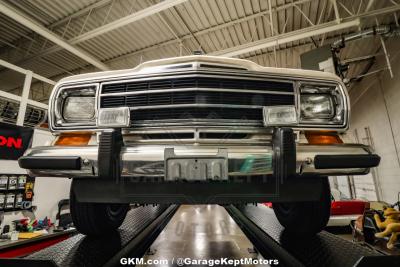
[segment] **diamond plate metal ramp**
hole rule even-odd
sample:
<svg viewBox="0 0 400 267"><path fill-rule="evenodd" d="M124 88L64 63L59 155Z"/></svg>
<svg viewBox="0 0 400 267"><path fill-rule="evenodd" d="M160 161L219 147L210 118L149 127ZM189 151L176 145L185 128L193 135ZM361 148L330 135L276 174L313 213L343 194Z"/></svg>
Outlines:
<svg viewBox="0 0 400 267"><path fill-rule="evenodd" d="M279 259L282 266L304 266L311 267L318 266L333 267L372 266L371 264L376 262L381 266L400 266L400 257L385 256L371 249L346 240L325 231L321 232L315 236L307 238L303 238L295 237L286 232L280 224L274 214L273 210L263 205L254 205L232 206L225 207L234 220L235 220L255 246L264 257L274 257Z"/></svg>
<svg viewBox="0 0 400 267"><path fill-rule="evenodd" d="M103 236L97 237L91 237L80 234L78 234L68 239L49 247L32 254L22 259L4 259L0 260L0 266L60 266L64 267L71 266L77 267L82 266L88 267L95 266L113 265L113 257L121 255L121 252L130 253L137 247L130 247L130 243L135 243L135 239L155 222L157 223L157 230L161 230L177 208L177 206L159 205L157 206L148 206L135 208L129 211L125 220L118 230L112 233L107 233ZM166 217L164 222L158 222L157 219L163 216Z"/></svg>

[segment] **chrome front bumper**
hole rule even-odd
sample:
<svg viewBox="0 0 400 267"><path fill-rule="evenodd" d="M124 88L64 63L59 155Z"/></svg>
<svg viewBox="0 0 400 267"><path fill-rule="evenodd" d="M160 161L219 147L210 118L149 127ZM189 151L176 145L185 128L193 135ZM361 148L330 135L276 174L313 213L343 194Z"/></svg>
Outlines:
<svg viewBox="0 0 400 267"><path fill-rule="evenodd" d="M137 145L133 146L123 146L120 153L122 177L164 177L164 152L166 148L174 148L175 154L180 155L200 156L205 155L217 155L219 147L227 149L228 157L228 176L265 175L273 174L272 163L274 154L272 146L252 146L248 145L240 146L235 145L207 146L185 145ZM47 146L31 148L20 161L21 167L26 168L31 176L40 177L90 177L94 178L98 177L98 146L76 147ZM340 175L363 174L368 173L369 168L364 165L347 167L339 164L337 168L321 168L315 165L316 156L333 156L332 159L337 159L341 156L365 156L369 155L379 157L371 153L369 147L358 144L321 145L296 144L296 174L301 175ZM51 159L59 159L62 164L62 158L75 160L73 167L63 168L63 164L52 165ZM31 160L35 160L41 164L34 164ZM334 164L327 164L334 167Z"/></svg>

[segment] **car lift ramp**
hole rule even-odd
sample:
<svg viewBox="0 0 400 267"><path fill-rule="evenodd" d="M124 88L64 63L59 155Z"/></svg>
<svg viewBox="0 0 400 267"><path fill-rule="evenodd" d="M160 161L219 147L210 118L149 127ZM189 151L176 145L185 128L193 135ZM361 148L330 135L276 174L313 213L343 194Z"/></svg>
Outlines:
<svg viewBox="0 0 400 267"><path fill-rule="evenodd" d="M177 209L178 205L159 205L157 206L147 206L135 208L129 211L125 220L118 230L112 233L107 233L103 236L97 237L90 237L80 234L78 234L68 239L20 259L0 259L0 266L8 266L12 267L16 266L43 267L63 267L72 266L76 267L113 266L119 266L120 257L141 257L166 225Z"/></svg>
<svg viewBox="0 0 400 267"><path fill-rule="evenodd" d="M266 259L279 259L279 266L292 267L312 267L316 266L333 267L400 266L400 256L385 256L369 248L351 242L324 231L315 236L308 238L295 237L286 232L276 219L273 210L262 205L244 205L236 206L230 205L225 207L229 214L242 230L247 237L253 244L257 252ZM117 231L98 237L89 237L79 234L61 242L34 253L24 258L14 259L0 259L0 266L19 267L45 267L72 266L76 267L113 266L119 266L121 257L139 258L143 256L154 241L168 223L178 208L178 205L160 205L140 207L130 210L123 224Z"/></svg>
<svg viewBox="0 0 400 267"><path fill-rule="evenodd" d="M236 206L230 205L225 208L253 244L256 250L266 259L278 259L281 266L292 267L290 266L309 267L319 266L330 267L351 267L355 266L359 267L370 266L400 266L400 256L387 256L369 248L344 239L327 232L323 231L315 236L307 238L296 237L287 233L277 220L272 209L262 205L246 205Z"/></svg>

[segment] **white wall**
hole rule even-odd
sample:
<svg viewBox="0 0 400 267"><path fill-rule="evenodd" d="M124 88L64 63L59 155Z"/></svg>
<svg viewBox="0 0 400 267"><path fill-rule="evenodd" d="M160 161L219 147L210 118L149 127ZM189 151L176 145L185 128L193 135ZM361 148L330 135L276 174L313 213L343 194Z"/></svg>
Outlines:
<svg viewBox="0 0 400 267"><path fill-rule="evenodd" d="M400 190L400 161L399 163L400 140L400 38L392 38L387 41L387 47L390 55L394 78L390 78L389 71L384 71L376 75L367 76L360 82L350 90L351 108L351 118L350 135L357 131L360 142L364 143L367 141L365 127L369 128L375 149L376 153L381 156L381 165L371 173L376 177L378 185L378 194L381 195L381 200L391 203L397 201L397 194ZM385 68L385 59L381 55L371 70ZM360 177L354 177L360 186L366 182Z"/></svg>
<svg viewBox="0 0 400 267"><path fill-rule="evenodd" d="M34 214L26 211L6 212L1 220L1 230L4 225L9 224L14 220L20 219L26 217L41 219L45 218L47 215L54 223L58 207L58 201L65 198L69 198L69 191L71 180L66 178L55 178L39 177L35 179L33 205L38 207ZM52 141L54 137L47 131L35 129L32 142L32 147L37 146L49 145ZM0 173L5 173L26 174L25 170L20 168L17 161L7 160L0 160Z"/></svg>
<svg viewBox="0 0 400 267"><path fill-rule="evenodd" d="M58 202L62 199L69 199L69 190L72 179L59 178L40 177L36 179L34 191L34 196L33 205L37 207L35 214L36 218L42 219L47 216L49 218L54 222L57 213L58 207Z"/></svg>

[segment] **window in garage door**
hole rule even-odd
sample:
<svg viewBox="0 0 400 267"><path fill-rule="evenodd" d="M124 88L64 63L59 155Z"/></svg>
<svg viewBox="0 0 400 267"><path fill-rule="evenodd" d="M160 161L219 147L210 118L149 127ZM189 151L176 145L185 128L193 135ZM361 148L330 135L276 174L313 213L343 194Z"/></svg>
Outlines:
<svg viewBox="0 0 400 267"><path fill-rule="evenodd" d="M354 186L354 192L356 198L364 199L372 201L380 200L378 173L376 168L373 168L368 175L358 176L356 175L351 178ZM375 149L373 139L370 131L369 126L365 126L361 134L356 128L354 131L354 137L356 142L368 145L373 149Z"/></svg>
<svg viewBox="0 0 400 267"><path fill-rule="evenodd" d="M372 173L362 176L341 176L331 177L331 186L332 186L341 192L342 196L347 198L351 198L364 199L370 201L374 201L378 200L376 192L375 185Z"/></svg>
<svg viewBox="0 0 400 267"><path fill-rule="evenodd" d="M341 176L331 177L331 184L343 194L343 196L351 198L364 199L370 201L374 201L381 200L380 196L379 191L378 173L376 168L373 168L369 174L360 176L355 175L353 176ZM374 144L370 134L369 127L364 127L362 137L360 138L359 132L355 129L352 136L347 135L342 138L345 138L345 143L362 143L370 146L374 149Z"/></svg>
<svg viewBox="0 0 400 267"><path fill-rule="evenodd" d="M370 172L368 175L362 176L354 176L355 197L359 199L365 199L371 201L376 201L378 200L374 181L373 176Z"/></svg>

